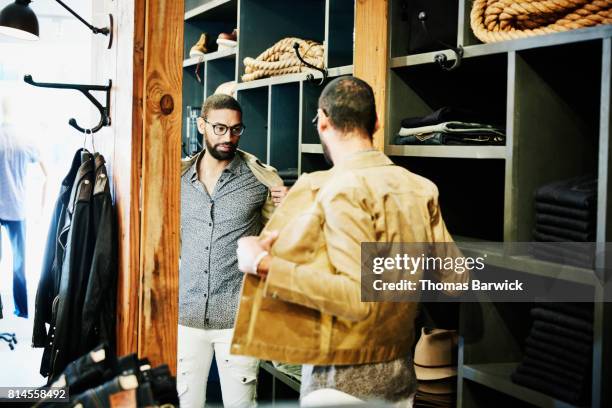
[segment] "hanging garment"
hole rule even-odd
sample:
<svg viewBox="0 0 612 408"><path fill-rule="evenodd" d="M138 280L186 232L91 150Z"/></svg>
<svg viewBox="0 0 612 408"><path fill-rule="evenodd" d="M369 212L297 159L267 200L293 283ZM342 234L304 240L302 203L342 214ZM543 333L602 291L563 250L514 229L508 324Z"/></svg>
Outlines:
<svg viewBox="0 0 612 408"><path fill-rule="evenodd" d="M84 354L103 340L114 345L114 333L116 277L115 223L104 158L100 154L92 155L85 151L79 151L75 156L71 170L63 182L50 230L45 259L37 296L33 346L45 348L41 365L41 374L51 380L64 370L67 364ZM51 325L47 333L44 323Z"/></svg>

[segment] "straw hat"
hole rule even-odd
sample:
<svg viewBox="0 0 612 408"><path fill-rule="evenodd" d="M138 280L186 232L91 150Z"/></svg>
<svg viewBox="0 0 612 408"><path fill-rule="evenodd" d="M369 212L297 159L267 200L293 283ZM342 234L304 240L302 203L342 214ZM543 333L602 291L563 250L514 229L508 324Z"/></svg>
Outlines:
<svg viewBox="0 0 612 408"><path fill-rule="evenodd" d="M458 337L456 331L439 329L423 328L421 336L416 346L415 351L414 359L416 375L418 380L436 380L456 376L457 372L454 356L456 352Z"/></svg>

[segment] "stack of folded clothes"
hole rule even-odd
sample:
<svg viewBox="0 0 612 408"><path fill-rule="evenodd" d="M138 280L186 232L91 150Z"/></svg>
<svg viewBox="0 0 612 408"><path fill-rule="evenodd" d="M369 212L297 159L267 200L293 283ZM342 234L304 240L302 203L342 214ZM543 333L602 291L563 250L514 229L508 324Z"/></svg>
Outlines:
<svg viewBox="0 0 612 408"><path fill-rule="evenodd" d="M118 406L125 407L148 407L163 406L169 408L180 406L176 385L176 378L172 376L167 365L152 368L148 359L139 359L135 353L117 359L110 351L108 345L102 345L69 364L61 375L49 381L50 387L65 388L69 396L70 402L54 400L43 400L36 404L37 408L73 407L80 408L93 408Z"/></svg>
<svg viewBox="0 0 612 408"><path fill-rule="evenodd" d="M400 145L505 145L505 133L494 125L486 124L481 115L459 109L444 107L428 115L421 117L414 117L403 119L401 123L401 128L395 139L395 144Z"/></svg>
<svg viewBox="0 0 612 408"><path fill-rule="evenodd" d="M423 328L420 338L415 348L414 361L415 372L418 382L418 387L414 402L414 407L433 408L455 407L456 395L456 384L457 378L456 357L458 336L456 331L430 328Z"/></svg>
<svg viewBox="0 0 612 408"><path fill-rule="evenodd" d="M290 168L283 170L279 170L278 172L279 178L280 176L283 181L285 186L290 187L294 185L298 178L298 170L295 168Z"/></svg>
<svg viewBox="0 0 612 408"><path fill-rule="evenodd" d="M588 404L588 399L591 381L593 329L593 303L549 303L541 302L530 312L534 320L529 336L526 341L525 355L523 360L511 377L513 382L539 391L573 404Z"/></svg>
<svg viewBox="0 0 612 408"><path fill-rule="evenodd" d="M533 233L534 241L551 243L568 242L581 243L594 241L595 237L596 217L597 179L591 176L582 176L574 178L555 182L540 187L535 193L535 213L536 223ZM532 254L537 258L554 262L570 264L589 268L593 267L594 252L586 244L537 244L532 246Z"/></svg>

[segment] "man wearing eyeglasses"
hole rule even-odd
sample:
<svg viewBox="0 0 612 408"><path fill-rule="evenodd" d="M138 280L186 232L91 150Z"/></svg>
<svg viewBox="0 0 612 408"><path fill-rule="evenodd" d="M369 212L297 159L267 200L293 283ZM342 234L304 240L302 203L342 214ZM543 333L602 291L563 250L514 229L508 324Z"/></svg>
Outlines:
<svg viewBox="0 0 612 408"><path fill-rule="evenodd" d="M205 403L207 379L214 354L218 366L224 405L234 407L249 407L255 405L256 380L259 360L247 357L231 355L229 350L243 274L238 269L236 253L237 241L240 237L258 234L274 209L286 194L286 189L275 169L262 163L254 156L238 149L239 140L245 132L240 105L233 97L216 93L205 101L197 123L207 148L194 157L183 162L181 182L181 250L179 290L178 386L181 407L203 407Z"/></svg>

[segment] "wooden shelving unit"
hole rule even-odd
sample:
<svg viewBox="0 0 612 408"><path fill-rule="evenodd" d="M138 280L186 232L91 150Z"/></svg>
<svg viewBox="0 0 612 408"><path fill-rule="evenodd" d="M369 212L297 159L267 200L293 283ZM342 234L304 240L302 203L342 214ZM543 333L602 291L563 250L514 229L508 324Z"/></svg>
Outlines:
<svg viewBox="0 0 612 408"><path fill-rule="evenodd" d="M457 32L455 44L464 46L464 57L461 66L453 72L443 72L433 60L437 54L444 53L450 61L456 59L451 49L415 54L407 53L407 24L401 20L403 0L389 0L389 16L390 54L387 90L388 98L385 141L385 151L395 162L431 179L438 185L443 214L451 234L464 236L460 245L466 254L478 255L486 252L488 265L513 272L578 283L593 290L597 299L604 299L604 291L593 270L559 265L535 259L528 255L512 255L495 248L485 251L473 242L529 242L535 224L534 195L536 188L551 181L589 173L598 175L597 222L597 242L604 243L612 239L612 173L609 163L612 146L610 142L612 26L602 26L491 44L482 44L472 34L469 20L471 0L456 0ZM465 407L509 406L566 407L573 406L541 393L512 383L510 375L522 357L522 346L530 327L530 304L512 303L461 304L460 332L468 340L460 343L458 374L458 407ZM427 114L443 106L453 106L486 113L492 122L506 130L507 146L400 146L392 144L402 118ZM603 407L612 404L609 386L610 370L605 364L611 360L612 316L608 304L595 302L594 307L593 380L590 406ZM598 259L599 265L610 265L610 260Z"/></svg>

